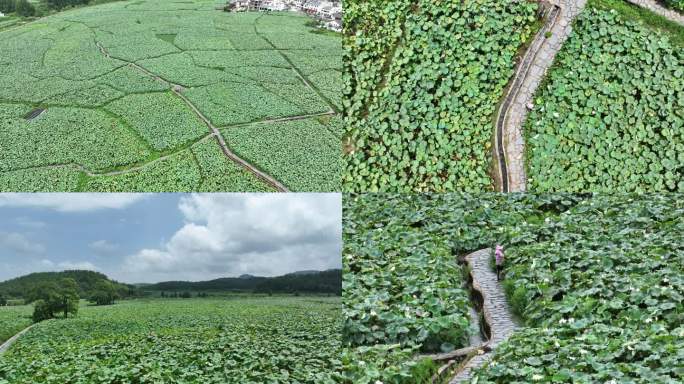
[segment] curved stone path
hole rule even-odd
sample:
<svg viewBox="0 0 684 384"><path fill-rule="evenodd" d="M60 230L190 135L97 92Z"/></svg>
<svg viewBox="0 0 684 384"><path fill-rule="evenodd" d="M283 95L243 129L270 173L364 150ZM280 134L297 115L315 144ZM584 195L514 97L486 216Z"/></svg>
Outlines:
<svg viewBox="0 0 684 384"><path fill-rule="evenodd" d="M537 43L536 39L530 47L531 61L524 71L518 70L517 76L522 76L517 87L512 87L513 96L504 116L502 131L502 149L506 155L508 192L525 192L527 181L525 170L525 146L522 128L528 112L528 108L533 106L533 98L545 74L552 64L556 55L571 32L573 21L586 5L586 0L549 0L551 5L559 8L558 14L552 24L539 36L543 37ZM547 39L546 31L551 35Z"/></svg>
<svg viewBox="0 0 684 384"><path fill-rule="evenodd" d="M664 17L674 22L684 26L684 14L683 14L671 9L669 9L661 5L655 0L627 0L628 2L633 4L647 9L652 12Z"/></svg>
<svg viewBox="0 0 684 384"><path fill-rule="evenodd" d="M13 336L0 346L0 355L1 355L7 351L11 345L15 343L21 335L22 335L32 328L35 324L32 324Z"/></svg>
<svg viewBox="0 0 684 384"><path fill-rule="evenodd" d="M471 378L472 371L478 368L491 358L492 354L487 352L495 349L499 344L507 339L518 327L509 308L503 287L497 279L495 272L490 269L490 262L492 253L491 249L484 249L472 253L466 256L466 261L471 270L472 283L473 289L479 292L483 299L483 312L485 320L489 326L491 336L489 341L470 359L448 384L455 384L465 382Z"/></svg>

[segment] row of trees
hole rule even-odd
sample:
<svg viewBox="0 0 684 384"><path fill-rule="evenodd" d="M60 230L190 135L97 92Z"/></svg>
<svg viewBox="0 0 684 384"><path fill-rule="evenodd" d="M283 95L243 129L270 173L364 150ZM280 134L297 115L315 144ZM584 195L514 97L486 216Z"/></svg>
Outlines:
<svg viewBox="0 0 684 384"><path fill-rule="evenodd" d="M27 0L0 0L0 12L7 13L15 12L19 16L27 17L36 15L36 9L34 5ZM47 9L61 10L62 9L68 7L88 4L90 0L45 0L44 3Z"/></svg>
<svg viewBox="0 0 684 384"><path fill-rule="evenodd" d="M175 292L169 293L162 291L161 293L161 297L164 298L192 298L192 293L188 291L187 291L180 293ZM210 296L206 293L202 292L198 293L197 293L196 297L206 297Z"/></svg>
<svg viewBox="0 0 684 384"><path fill-rule="evenodd" d="M25 17L34 16L36 12L35 6L26 0L0 0L0 12L7 13L16 12L17 15Z"/></svg>

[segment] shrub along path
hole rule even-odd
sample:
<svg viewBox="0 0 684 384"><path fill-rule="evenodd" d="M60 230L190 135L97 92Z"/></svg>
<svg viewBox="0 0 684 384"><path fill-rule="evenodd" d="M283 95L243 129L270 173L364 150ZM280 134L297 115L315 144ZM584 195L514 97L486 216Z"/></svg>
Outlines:
<svg viewBox="0 0 684 384"><path fill-rule="evenodd" d="M507 184L507 191L516 192L525 191L527 183L524 166L525 159L524 154L525 146L522 129L528 110L528 106L532 103L534 95L546 72L551 66L556 55L571 32L572 28L572 23L586 5L586 0L551 0L550 4L561 9L556 17L552 10L546 27L542 28L541 35L536 38L530 47L532 54L531 64L526 65L527 54L523 60L516 76L522 76L522 79L514 79L514 84L509 94L512 99L505 110L500 111L499 117L503 126L499 129L499 121L497 121L497 131L502 130L496 134L502 134L503 148L505 155L508 183L502 181L501 185ZM497 137L497 148L499 143Z"/></svg>
<svg viewBox="0 0 684 384"><path fill-rule="evenodd" d="M491 249L484 249L472 253L466 256L466 261L471 270L472 283L473 289L481 294L483 301L482 309L484 317L490 331L490 339L463 367L450 382L450 384L465 382L471 378L472 371L483 365L492 355L490 351L496 348L499 344L507 339L518 327L508 305L503 287L497 279L496 274L490 267L491 255Z"/></svg>
<svg viewBox="0 0 684 384"><path fill-rule="evenodd" d="M636 5L647 9L674 22L684 25L684 14L679 13L674 10L666 8L659 3L655 0L626 0L629 2Z"/></svg>

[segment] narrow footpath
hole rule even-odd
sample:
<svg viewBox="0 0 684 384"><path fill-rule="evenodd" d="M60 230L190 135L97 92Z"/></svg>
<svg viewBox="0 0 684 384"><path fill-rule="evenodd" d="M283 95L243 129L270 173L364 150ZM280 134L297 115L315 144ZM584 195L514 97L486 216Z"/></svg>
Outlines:
<svg viewBox="0 0 684 384"><path fill-rule="evenodd" d="M466 261L471 270L470 274L472 278L472 289L478 292L482 299L482 312L488 327L490 336L489 340L480 347L473 350L474 354L455 375L449 384L463 383L470 379L473 371L481 366L491 358L493 350L510 336L519 327L516 323L508 305L504 289L496 277L496 273L490 269L492 249L484 249L472 253L466 256Z"/></svg>
<svg viewBox="0 0 684 384"><path fill-rule="evenodd" d="M550 10L546 16L548 21L533 41L518 67L509 92L504 101L497 117L495 156L499 159L499 183L503 192L525 192L527 181L525 171L525 146L522 128L528 112L528 108L533 107L533 98L545 74L552 64L556 55L571 32L573 20L577 17L586 5L586 0L549 0Z"/></svg>
<svg viewBox="0 0 684 384"><path fill-rule="evenodd" d="M0 346L0 355L4 354L19 338L21 336L33 327L36 324L32 324L13 336Z"/></svg>

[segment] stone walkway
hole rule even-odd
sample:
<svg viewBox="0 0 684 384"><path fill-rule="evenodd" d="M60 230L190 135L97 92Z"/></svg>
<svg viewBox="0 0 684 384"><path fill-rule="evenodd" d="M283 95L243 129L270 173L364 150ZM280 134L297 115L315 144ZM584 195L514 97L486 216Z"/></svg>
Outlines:
<svg viewBox="0 0 684 384"><path fill-rule="evenodd" d="M499 344L507 339L518 327L509 308L504 290L501 284L497 281L495 272L490 269L490 262L492 253L491 249L484 249L472 253L466 256L466 260L470 268L473 281L473 289L477 290L483 296L483 311L485 320L489 324L491 336L486 346L493 351ZM491 358L492 354L482 352L469 360L461 371L451 380L450 384L462 383L469 380L474 369L478 368Z"/></svg>
<svg viewBox="0 0 684 384"><path fill-rule="evenodd" d="M679 13L675 10L669 9L661 5L655 0L626 0L629 2L636 5L647 9L654 13L655 13L681 25L684 25L684 14Z"/></svg>
<svg viewBox="0 0 684 384"><path fill-rule="evenodd" d="M586 0L551 0L549 3L560 8L560 12L555 23L549 28L550 37L543 36L536 47L535 41L530 48L536 51L533 55L532 63L527 70L519 72L516 76L523 76L523 79L517 89L512 89L515 94L506 112L503 130L503 145L505 150L508 169L508 191L513 192L525 192L527 181L524 167L525 157L524 158L525 145L522 130L528 111L528 107L532 105L534 95L546 72L551 66L556 55L571 32L573 21L586 5Z"/></svg>
<svg viewBox="0 0 684 384"><path fill-rule="evenodd" d="M36 324L32 324L9 339L4 343L0 346L0 355L1 355L6 352L13 343L17 341L19 337L25 333L35 325Z"/></svg>

